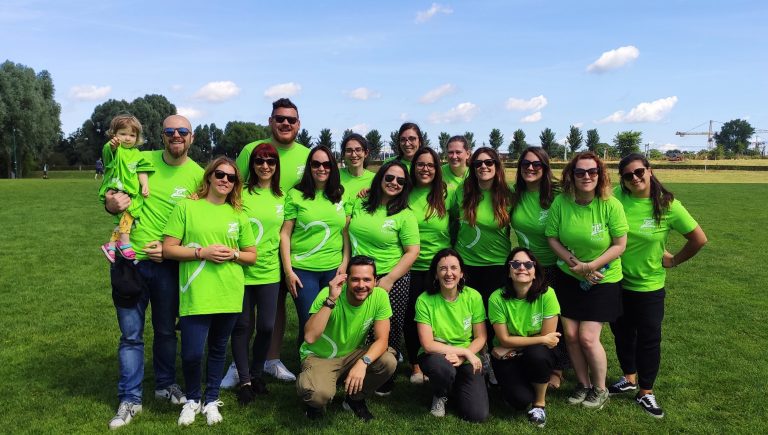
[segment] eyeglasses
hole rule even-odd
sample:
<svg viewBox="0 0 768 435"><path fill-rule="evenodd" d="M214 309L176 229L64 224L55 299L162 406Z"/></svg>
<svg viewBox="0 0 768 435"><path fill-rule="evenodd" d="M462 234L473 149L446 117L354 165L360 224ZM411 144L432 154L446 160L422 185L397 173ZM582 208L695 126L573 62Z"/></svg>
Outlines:
<svg viewBox="0 0 768 435"><path fill-rule="evenodd" d="M588 174L590 178L594 178L596 176L601 172L598 168L593 168L585 169L577 168L573 170L573 171L575 178L583 178Z"/></svg>
<svg viewBox="0 0 768 435"><path fill-rule="evenodd" d="M473 162L473 166L476 168L480 168L484 165L489 168L495 166L496 162L494 159L486 159L484 160L477 160Z"/></svg>
<svg viewBox="0 0 768 435"><path fill-rule="evenodd" d="M236 174L230 174L225 172L221 170L215 170L214 173L214 177L217 179L222 179L226 176L228 182L233 183L237 182L238 178Z"/></svg>
<svg viewBox="0 0 768 435"><path fill-rule="evenodd" d="M280 124L286 121L291 125L293 125L297 123L298 119L297 117L287 116L278 115L274 115L272 118L276 123Z"/></svg>
<svg viewBox="0 0 768 435"><path fill-rule="evenodd" d="M396 177L395 175L391 174L388 174L384 175L384 181L390 183L396 180L397 184L401 186L404 186L406 182L406 178L404 177Z"/></svg>
<svg viewBox="0 0 768 435"><path fill-rule="evenodd" d="M163 130L163 134L168 137L173 137L175 133L178 133L181 137L185 137L191 133L192 132L188 129L183 127L179 128L164 128Z"/></svg>
<svg viewBox="0 0 768 435"><path fill-rule="evenodd" d="M357 147L359 148L346 148L345 151L346 154L364 154L365 150L361 147Z"/></svg>
<svg viewBox="0 0 768 435"><path fill-rule="evenodd" d="M408 137L400 137L399 140L400 144L410 143L414 143L418 141L418 137L416 136L410 136Z"/></svg>
<svg viewBox="0 0 768 435"><path fill-rule="evenodd" d="M530 261L521 262L517 260L513 260L509 262L510 267L515 270L519 269L522 266L527 270L534 268L535 264L534 262L529 260Z"/></svg>
<svg viewBox="0 0 768 435"><path fill-rule="evenodd" d="M635 176L639 179L642 179L645 173L646 169L642 167L634 170L635 171L628 172L621 174L622 179L625 181L632 181Z"/></svg>
<svg viewBox="0 0 768 435"><path fill-rule="evenodd" d="M436 168L434 163L426 162L416 162L416 167L421 169L425 168L432 169Z"/></svg>
<svg viewBox="0 0 768 435"><path fill-rule="evenodd" d="M264 158L258 157L254 159L254 164L257 166L261 166L265 163L269 166L276 166L277 162L277 159L273 158Z"/></svg>
<svg viewBox="0 0 768 435"><path fill-rule="evenodd" d="M520 163L520 168L525 169L529 169L527 168L531 167L535 170L538 170L545 166L541 161L532 161L525 159L523 159Z"/></svg>
<svg viewBox="0 0 768 435"><path fill-rule="evenodd" d="M310 163L310 167L313 169L318 169L322 166L325 170L330 170L332 165L330 161L322 161L312 160Z"/></svg>

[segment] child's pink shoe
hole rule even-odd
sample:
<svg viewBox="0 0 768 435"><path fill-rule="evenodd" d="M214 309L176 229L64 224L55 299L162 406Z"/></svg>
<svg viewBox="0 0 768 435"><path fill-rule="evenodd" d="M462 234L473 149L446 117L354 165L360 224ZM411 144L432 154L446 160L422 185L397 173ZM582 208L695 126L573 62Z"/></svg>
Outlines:
<svg viewBox="0 0 768 435"><path fill-rule="evenodd" d="M115 255L116 248L108 243L104 243L106 244L101 245L101 249L104 254L109 262L111 263L115 263Z"/></svg>
<svg viewBox="0 0 768 435"><path fill-rule="evenodd" d="M133 251L132 246L129 242L128 244L119 245L119 249L121 254L125 259L130 260L132 261L136 259L136 254L134 250Z"/></svg>

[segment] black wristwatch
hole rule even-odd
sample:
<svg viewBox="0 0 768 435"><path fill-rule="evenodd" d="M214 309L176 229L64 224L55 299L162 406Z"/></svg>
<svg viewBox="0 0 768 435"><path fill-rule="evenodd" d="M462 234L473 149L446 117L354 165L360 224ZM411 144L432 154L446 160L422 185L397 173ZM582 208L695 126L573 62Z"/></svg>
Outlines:
<svg viewBox="0 0 768 435"><path fill-rule="evenodd" d="M336 303L329 297L325 299L322 305L329 308L330 309L334 309L336 305Z"/></svg>

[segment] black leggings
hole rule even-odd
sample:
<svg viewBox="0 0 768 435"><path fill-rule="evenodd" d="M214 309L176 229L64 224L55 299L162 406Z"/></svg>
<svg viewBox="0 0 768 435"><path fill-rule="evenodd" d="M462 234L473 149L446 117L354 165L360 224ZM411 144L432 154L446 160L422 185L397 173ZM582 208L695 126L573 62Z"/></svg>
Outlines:
<svg viewBox="0 0 768 435"><path fill-rule="evenodd" d="M496 290L505 286L509 271L506 265L479 266L475 266L465 265L464 269L465 273L466 284L480 293L483 299L484 306L486 314L488 311L488 300L491 294ZM495 335L489 320L486 320L486 327L488 348L492 347L492 341Z"/></svg>
<svg viewBox="0 0 768 435"><path fill-rule="evenodd" d="M390 320L390 331L388 343L398 354L403 355L403 350L401 344L401 335L403 331L404 324L408 302L408 295L410 284L410 271L394 282L393 286L389 293L390 302L393 314ZM368 338L372 340L373 334L372 328ZM382 274L377 278L379 279L387 274Z"/></svg>
<svg viewBox="0 0 768 435"><path fill-rule="evenodd" d="M663 288L657 291L642 292L623 290L623 315L610 325L615 338L615 345L618 359L624 374L638 373L638 386L645 390L652 390L659 370L661 356L660 347L662 335L662 322L664 315L664 304L665 292Z"/></svg>
<svg viewBox="0 0 768 435"><path fill-rule="evenodd" d="M522 355L510 359L500 360L492 357L491 362L502 393L504 400L517 410L524 410L535 401L535 392L531 383L543 384L548 382L556 361L555 352L543 345L534 345L523 348Z"/></svg>
<svg viewBox="0 0 768 435"><path fill-rule="evenodd" d="M408 361L412 365L417 364L418 353L420 346L415 318L415 307L416 301L420 294L427 289L427 286L431 286L429 275L429 271L412 271L410 273L410 285L408 297L408 303L405 314L405 321L403 329Z"/></svg>
<svg viewBox="0 0 768 435"><path fill-rule="evenodd" d="M242 312L238 318L231 336L231 345L233 357L238 373L241 384L250 382L252 378L257 378L261 376L267 352L270 346L276 316L279 282L259 285L245 285ZM255 327L256 333L253 341L252 352L252 361L249 367L248 348L250 339Z"/></svg>
<svg viewBox="0 0 768 435"><path fill-rule="evenodd" d="M489 412L489 402L484 375L480 373L473 373L472 364L463 364L457 368L448 362L443 354L423 353L418 360L421 368L430 379L429 384L435 397L448 397L450 402L454 403L460 417L466 420L474 422L481 422L487 419Z"/></svg>

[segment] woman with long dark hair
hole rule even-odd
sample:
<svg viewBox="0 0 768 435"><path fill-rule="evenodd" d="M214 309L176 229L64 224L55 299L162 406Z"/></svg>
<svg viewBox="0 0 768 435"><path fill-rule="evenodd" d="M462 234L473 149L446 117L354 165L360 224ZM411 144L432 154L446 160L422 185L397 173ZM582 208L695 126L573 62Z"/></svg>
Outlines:
<svg viewBox="0 0 768 435"><path fill-rule="evenodd" d="M410 171L414 155L420 149L424 147L424 142L423 135L418 125L412 122L406 122L401 125L398 132L398 143L394 147L395 156L384 162L397 161L403 164L406 168L406 172Z"/></svg>
<svg viewBox="0 0 768 435"><path fill-rule="evenodd" d="M666 269L675 267L693 257L708 242L705 233L680 202L656 177L647 159L642 154L630 154L619 162L620 188L613 190L623 206L629 226L626 249L622 257L623 315L610 324L614 334L617 356L624 375L608 389L611 394L636 392L635 399L640 406L653 417L662 418L664 414L655 397L653 386L659 370L661 355L661 328L664 311ZM668 252L665 246L671 229L681 234L687 239L685 245L675 254Z"/></svg>

